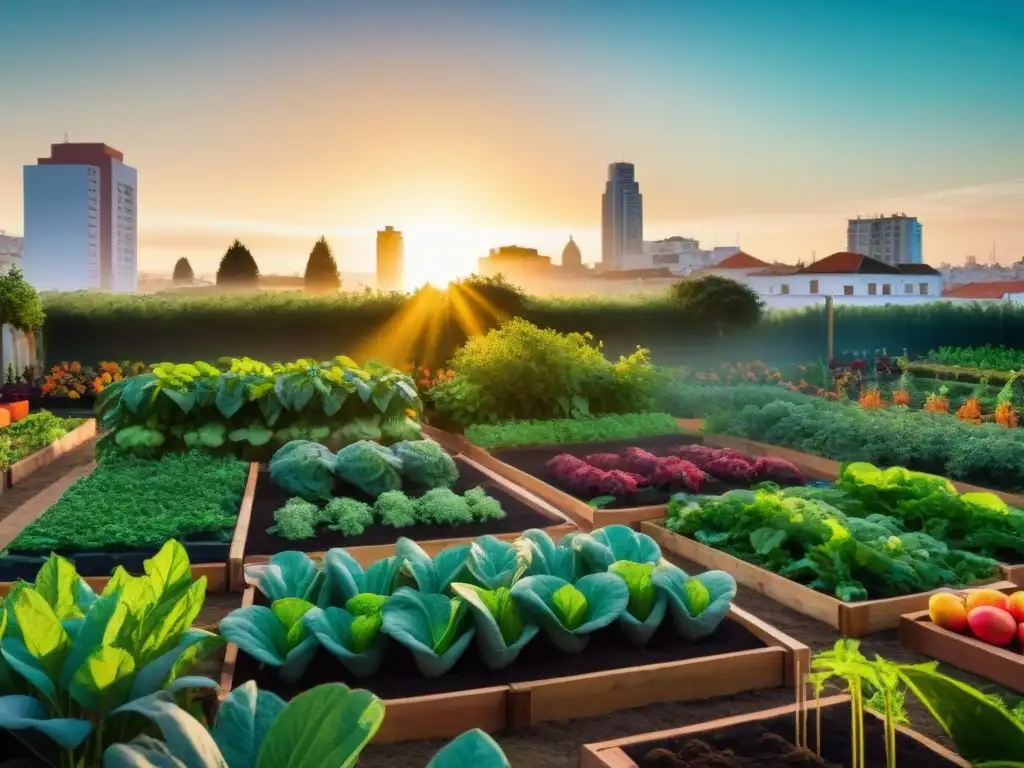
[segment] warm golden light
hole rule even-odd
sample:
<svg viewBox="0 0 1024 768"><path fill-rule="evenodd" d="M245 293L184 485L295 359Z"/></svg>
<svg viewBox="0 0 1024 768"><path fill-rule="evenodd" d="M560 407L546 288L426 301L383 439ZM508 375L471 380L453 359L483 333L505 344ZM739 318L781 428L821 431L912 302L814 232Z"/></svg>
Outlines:
<svg viewBox="0 0 1024 768"><path fill-rule="evenodd" d="M441 212L418 218L400 227L403 231L405 250L406 289L411 291L428 283L442 290L451 281L468 275L476 270L477 260L488 253L487 234L474 228L468 218Z"/></svg>

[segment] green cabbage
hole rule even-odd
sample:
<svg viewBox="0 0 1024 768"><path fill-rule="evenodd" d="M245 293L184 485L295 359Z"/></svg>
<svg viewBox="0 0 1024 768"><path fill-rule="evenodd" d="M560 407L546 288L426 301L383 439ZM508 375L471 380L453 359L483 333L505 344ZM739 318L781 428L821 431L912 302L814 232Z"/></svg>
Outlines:
<svg viewBox="0 0 1024 768"><path fill-rule="evenodd" d="M388 491L400 490L402 485L401 476L402 463L389 449L369 440L361 440L340 450L335 457L334 471L342 480L375 498Z"/></svg>
<svg viewBox="0 0 1024 768"><path fill-rule="evenodd" d="M489 669L496 670L506 667L516 660L522 650L539 632L540 627L534 623L525 623L508 587L502 586L492 590L469 584L453 583L450 588L468 607L477 628L477 645L484 662Z"/></svg>
<svg viewBox="0 0 1024 768"><path fill-rule="evenodd" d="M416 440L396 443L391 449L402 463L402 474L412 484L421 488L430 489L442 487L451 488L458 479L459 473L454 460L440 445L432 440Z"/></svg>
<svg viewBox="0 0 1024 768"><path fill-rule="evenodd" d="M450 670L466 651L476 632L468 618L466 604L460 599L453 599L440 594L426 594L403 586L384 604L382 631L407 648L413 655L417 668L424 677L436 678Z"/></svg>
<svg viewBox="0 0 1024 768"><path fill-rule="evenodd" d="M260 662L278 669L278 673L283 681L293 683L300 679L316 652L318 645L316 636L312 634L303 622L304 615L315 606L299 598L285 598L273 602L269 608L264 606L248 606L234 610L221 621L220 634L229 642L236 644L240 649Z"/></svg>
<svg viewBox="0 0 1024 768"><path fill-rule="evenodd" d="M335 456L329 449L317 443L301 440L293 440L280 448L272 457L269 464L270 477L273 482L284 490L311 501L333 499Z"/></svg>
<svg viewBox="0 0 1024 768"><path fill-rule="evenodd" d="M542 626L553 645L565 653L579 653L586 647L590 634L615 622L626 610L629 600L629 590L621 578L611 573L596 573L584 577L574 584L554 576L532 576L522 579L512 587L511 594L525 617Z"/></svg>

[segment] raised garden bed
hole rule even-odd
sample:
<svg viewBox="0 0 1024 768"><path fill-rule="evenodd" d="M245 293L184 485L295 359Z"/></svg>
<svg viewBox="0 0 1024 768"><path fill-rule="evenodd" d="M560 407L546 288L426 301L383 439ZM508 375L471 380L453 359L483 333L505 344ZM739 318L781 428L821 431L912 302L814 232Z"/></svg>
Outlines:
<svg viewBox="0 0 1024 768"><path fill-rule="evenodd" d="M434 437L451 450L460 450L462 454L512 481L561 510L582 528L588 530L614 524L635 525L639 522L664 518L672 493L666 489L644 488L599 508L588 503L590 499L583 499L557 487L555 477L546 464L557 455L566 454L581 459L591 454L612 453L620 454L629 448L639 448L659 457L669 456L674 449L689 445L703 445L714 448L721 447L705 439L703 435L692 431L663 435L594 443L575 443L504 449L489 452L456 436L442 436ZM740 487L709 476L701 486L701 494L716 495ZM804 473L809 480L825 479L814 473Z"/></svg>
<svg viewBox="0 0 1024 768"><path fill-rule="evenodd" d="M694 642L678 638L667 621L644 648L632 644L613 626L595 633L585 651L574 655L561 653L540 636L527 646L512 665L496 672L486 669L474 644L452 670L439 678L425 679L417 670L410 652L392 642L379 672L369 678L355 678L330 655L319 649L300 685L286 686L273 669L264 667L233 644L227 646L221 678L221 697L246 680L256 680L259 686L288 698L319 683L335 681L370 690L384 700L388 716L375 741L388 742L450 737L474 726L491 732L525 728L548 720L590 717L654 703L708 698L763 688L794 685L797 668L808 669L810 649L733 605L724 623L708 638ZM264 601L252 586L243 595L243 607Z"/></svg>
<svg viewBox="0 0 1024 768"><path fill-rule="evenodd" d="M643 734L605 742L582 745L580 768L645 768L679 766L690 768L726 768L748 766L768 767L798 765L807 767L849 764L851 731L850 702L848 696L835 696L821 700L821 755L825 762L812 751L801 752L794 746L797 710L795 704L673 729ZM969 763L940 745L909 729L897 725L895 737L898 764L911 765L917 768L969 768ZM868 710L865 719L865 764L867 768L882 768L886 765L883 720ZM816 744L817 735L813 706L809 729L808 745ZM722 754L729 749L735 754Z"/></svg>
<svg viewBox="0 0 1024 768"><path fill-rule="evenodd" d="M394 554L396 541L401 537L414 539L430 556L453 544L467 543L486 533L504 540L515 540L523 531L533 528L543 529L555 541L578 528L553 507L464 456L455 456L459 477L452 490L460 494L479 486L487 495L499 501L506 515L503 519L454 525L418 524L397 529L377 522L355 537L325 530L312 539L289 540L267 532L274 524L274 513L286 503L291 495L273 483L265 467L258 471L250 514L241 516L230 551L231 586L236 592L244 589L244 565L265 562L279 552L300 548L316 560L333 547L343 547L364 566ZM352 498L373 504L374 499L358 489L339 481L335 489L336 496Z"/></svg>
<svg viewBox="0 0 1024 768"><path fill-rule="evenodd" d="M14 463L8 468L5 474L6 483L10 486L14 486L22 482L30 475L95 437L97 426L95 419L88 419L51 444Z"/></svg>
<svg viewBox="0 0 1024 768"><path fill-rule="evenodd" d="M1024 651L1018 641L1013 641L1008 647L998 647L968 635L954 632L936 625L931 620L927 609L907 614L901 617L899 625L899 639L903 647L988 679L1020 693L1024 693Z"/></svg>
<svg viewBox="0 0 1024 768"><path fill-rule="evenodd" d="M32 578L49 555L49 551L55 551L73 562L78 573L97 591L101 591L115 568L120 565L133 574L143 572L143 562L157 553L163 542L149 547L117 547L84 549L53 547L46 551L0 554L0 596L6 595L15 581ZM212 593L228 591L228 572L229 540L218 540L212 537L196 534L180 539L190 557L193 580L203 576L207 577L207 592ZM5 525L0 530L0 551L8 549L32 522L43 517L51 509L30 503L23 505L4 521ZM236 531L241 520L248 517L259 472L257 464L249 464L236 522Z"/></svg>
<svg viewBox="0 0 1024 768"><path fill-rule="evenodd" d="M725 435L700 433L703 423L699 420L680 420L681 426L692 434L703 434L705 444L712 447L735 449L750 457L773 456L786 460L798 467L806 475L834 482L839 478L841 467L840 462L786 448L764 444L748 439ZM1024 508L1024 496L1016 494L988 489L966 483L950 480L958 493L991 493L1010 506ZM1003 563L1001 569L1003 578L1019 585L1024 585L1024 563Z"/></svg>
<svg viewBox="0 0 1024 768"><path fill-rule="evenodd" d="M859 638L879 631L897 628L903 614L926 609L930 595L940 590L881 599L846 602L681 535L668 530L662 522L643 522L640 531L652 537L664 551L673 553L707 568L727 571L740 584L755 590L797 612L822 622L838 630L847 637ZM1009 581L998 581L981 585L1008 593L1016 590L1018 586Z"/></svg>

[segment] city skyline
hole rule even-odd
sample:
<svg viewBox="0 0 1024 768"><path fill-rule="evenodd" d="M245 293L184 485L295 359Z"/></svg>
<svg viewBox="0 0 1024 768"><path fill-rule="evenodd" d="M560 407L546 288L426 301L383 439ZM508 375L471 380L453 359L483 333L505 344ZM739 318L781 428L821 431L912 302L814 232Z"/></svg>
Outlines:
<svg viewBox="0 0 1024 768"><path fill-rule="evenodd" d="M0 82L0 101L10 116L0 150L0 230L23 235L21 171L67 132L71 141L101 141L123 150L147 181L139 200L139 270L169 272L178 256L187 256L198 273L209 273L235 236L248 243L264 272L299 272L316 238L329 237L343 271L373 271L376 231L389 223L404 233L411 281L435 271L468 272L491 247L516 243L556 257L571 234L590 263L600 261L601 195L609 162L633 162L644 194L644 238L690 235L708 247L735 241L761 259L791 262L844 249L847 218L902 211L919 218L925 230L924 259L930 263L987 257L994 241L1003 264L1024 256L1024 106L1012 97L1014 81L1024 69L1024 5L1012 2L866 2L841 10L810 2L640 3L613 10L569 0L492 8L466 3L389 2L384 10L354 10L316 0L284 6L266 1L181 2L158 10L113 0L90 3L44 2L0 6L0 28L16 31L0 50L0 70L19 73ZM631 40L628 55L611 54L621 37ZM387 56L376 50L387 35Z"/></svg>

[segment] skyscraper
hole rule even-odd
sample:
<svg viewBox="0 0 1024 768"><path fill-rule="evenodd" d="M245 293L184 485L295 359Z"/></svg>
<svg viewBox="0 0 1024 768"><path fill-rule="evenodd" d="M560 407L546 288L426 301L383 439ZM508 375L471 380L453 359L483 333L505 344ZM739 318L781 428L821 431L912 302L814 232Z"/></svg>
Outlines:
<svg viewBox="0 0 1024 768"><path fill-rule="evenodd" d="M609 165L605 192L602 197L602 254L601 265L603 269L620 270L626 267L627 258L642 253L643 245L643 222L642 199L638 183L635 179L635 166L631 163L620 162Z"/></svg>
<svg viewBox="0 0 1024 768"><path fill-rule="evenodd" d="M404 290L404 243L402 233L387 225L384 230L377 232L377 251L376 282L378 290L386 292L400 291Z"/></svg>
<svg viewBox="0 0 1024 768"><path fill-rule="evenodd" d="M38 165L24 166L24 225L25 237L23 260L26 279L39 290L70 290L93 289L118 292L134 292L137 288L137 170L123 163L123 153L101 143L65 143L51 145L51 157L38 159Z"/></svg>
<svg viewBox="0 0 1024 768"><path fill-rule="evenodd" d="M916 217L901 214L865 219L860 218L848 220L847 251L867 256L891 265L904 264L919 264L923 262L922 251L922 228Z"/></svg>

